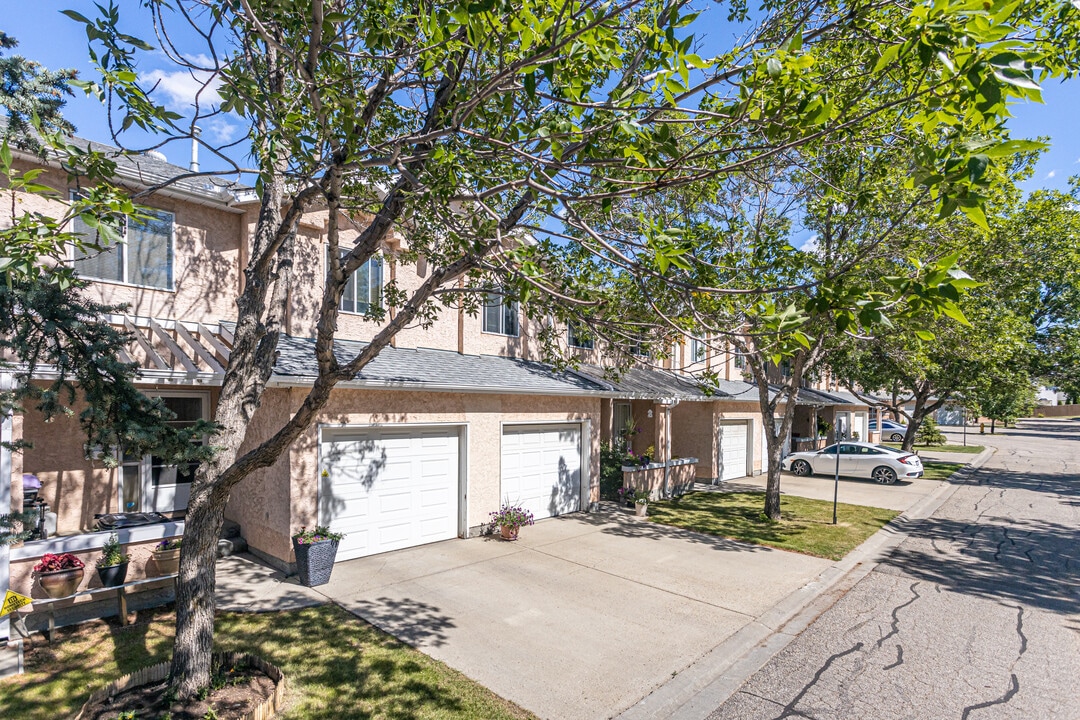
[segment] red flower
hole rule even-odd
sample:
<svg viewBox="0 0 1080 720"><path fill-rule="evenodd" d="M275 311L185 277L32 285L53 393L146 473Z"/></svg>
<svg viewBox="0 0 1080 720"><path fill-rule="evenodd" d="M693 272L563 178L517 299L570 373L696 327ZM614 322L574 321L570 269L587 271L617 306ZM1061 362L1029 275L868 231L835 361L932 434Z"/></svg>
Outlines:
<svg viewBox="0 0 1080 720"><path fill-rule="evenodd" d="M57 554L47 553L42 556L40 561L34 566L33 573L53 572L62 570L79 569L84 567L84 563L77 557L70 553Z"/></svg>

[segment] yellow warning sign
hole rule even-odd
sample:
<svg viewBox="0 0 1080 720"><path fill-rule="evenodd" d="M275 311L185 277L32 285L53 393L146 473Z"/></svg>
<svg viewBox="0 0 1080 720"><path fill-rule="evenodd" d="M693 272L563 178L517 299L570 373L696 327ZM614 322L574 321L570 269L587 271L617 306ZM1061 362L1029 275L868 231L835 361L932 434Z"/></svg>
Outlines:
<svg viewBox="0 0 1080 720"><path fill-rule="evenodd" d="M0 617L7 615L26 605L32 603L32 599L12 591L8 590L4 597L2 605L0 605Z"/></svg>

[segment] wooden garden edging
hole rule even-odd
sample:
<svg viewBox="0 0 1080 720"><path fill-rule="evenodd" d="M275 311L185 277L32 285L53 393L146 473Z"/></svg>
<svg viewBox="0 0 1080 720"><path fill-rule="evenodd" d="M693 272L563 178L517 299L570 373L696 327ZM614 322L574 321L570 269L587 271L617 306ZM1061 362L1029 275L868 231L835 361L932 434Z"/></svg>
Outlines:
<svg viewBox="0 0 1080 720"><path fill-rule="evenodd" d="M243 716L240 720L270 720L283 706L285 690L285 676L279 669L259 657L245 653L215 653L212 658L224 665L237 665L251 667L265 673L274 683L274 692L252 711ZM121 677L103 688L92 693L90 697L83 705L75 720L84 720L84 713L88 706L100 700L108 698L146 684L163 681L169 677L170 662L163 662Z"/></svg>

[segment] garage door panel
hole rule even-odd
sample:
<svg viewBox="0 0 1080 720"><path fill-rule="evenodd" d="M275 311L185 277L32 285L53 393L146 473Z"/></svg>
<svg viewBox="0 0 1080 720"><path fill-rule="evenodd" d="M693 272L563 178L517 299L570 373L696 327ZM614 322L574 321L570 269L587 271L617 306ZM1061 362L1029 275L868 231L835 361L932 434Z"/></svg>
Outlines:
<svg viewBox="0 0 1080 720"><path fill-rule="evenodd" d="M424 543L456 537L459 487L458 451L458 429L395 428L343 433L328 432L323 442L323 466L329 476L323 479L320 501L320 523L347 534L339 549L339 560L409 547Z"/></svg>
<svg viewBox="0 0 1080 720"><path fill-rule="evenodd" d="M539 519L580 510L580 468L581 436L580 425L521 428L508 428L503 431L501 501L523 506Z"/></svg>
<svg viewBox="0 0 1080 720"><path fill-rule="evenodd" d="M719 431L720 457L721 466L720 471L720 479L729 480L745 477L747 473L747 458L748 426L745 421L721 422Z"/></svg>

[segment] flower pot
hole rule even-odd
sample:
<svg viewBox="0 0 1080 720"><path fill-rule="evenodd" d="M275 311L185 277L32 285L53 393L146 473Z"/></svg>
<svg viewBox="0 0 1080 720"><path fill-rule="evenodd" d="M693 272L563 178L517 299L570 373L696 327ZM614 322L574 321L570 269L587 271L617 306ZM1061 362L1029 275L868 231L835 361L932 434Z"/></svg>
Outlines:
<svg viewBox="0 0 1080 720"><path fill-rule="evenodd" d="M646 503L635 503L635 515L639 517L646 517L648 504Z"/></svg>
<svg viewBox="0 0 1080 720"><path fill-rule="evenodd" d="M326 584L330 579L339 544L337 540L325 540L313 543L298 543L294 538L293 547L296 558L298 575L301 583L306 586L311 587Z"/></svg>
<svg viewBox="0 0 1080 720"><path fill-rule="evenodd" d="M160 575L169 575L178 573L179 567L181 547L163 550L153 550L152 555Z"/></svg>
<svg viewBox="0 0 1080 720"><path fill-rule="evenodd" d="M500 527L500 535L503 540L512 541L518 539L519 527L517 526L512 526L504 525Z"/></svg>
<svg viewBox="0 0 1080 720"><path fill-rule="evenodd" d="M126 561L119 564L111 566L98 566L97 571L103 587L115 587L121 585L125 582L129 562Z"/></svg>
<svg viewBox="0 0 1080 720"><path fill-rule="evenodd" d="M62 570L38 573L38 579L42 588L49 597L55 599L70 596L76 592L84 576L84 568L72 568Z"/></svg>

